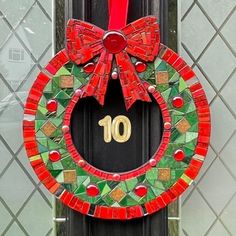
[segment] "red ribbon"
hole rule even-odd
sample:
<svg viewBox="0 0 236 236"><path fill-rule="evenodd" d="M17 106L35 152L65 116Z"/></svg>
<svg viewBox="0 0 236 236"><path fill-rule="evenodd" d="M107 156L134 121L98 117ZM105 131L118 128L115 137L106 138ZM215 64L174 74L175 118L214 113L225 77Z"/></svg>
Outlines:
<svg viewBox="0 0 236 236"><path fill-rule="evenodd" d="M130 58L129 54L145 62L153 61L158 52L160 42L159 27L155 17L149 16L140 19L126 26L128 6L128 0L109 0L109 10L110 14L109 31L106 32L98 27L86 22L73 19L69 20L67 28L67 49L70 59L77 64L84 64L100 54L100 56L94 71L91 75L88 83L84 89L83 97L94 96L102 106L104 102L108 82L112 67L114 67L113 58L115 58L116 64L118 69L119 77L126 107L128 110L136 100L150 102L151 100L147 91L138 76L134 66Z"/></svg>

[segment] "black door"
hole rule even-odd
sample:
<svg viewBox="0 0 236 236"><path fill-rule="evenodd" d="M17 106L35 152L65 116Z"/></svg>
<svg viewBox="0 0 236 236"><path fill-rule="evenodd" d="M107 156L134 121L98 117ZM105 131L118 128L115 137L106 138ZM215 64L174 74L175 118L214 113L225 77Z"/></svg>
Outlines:
<svg viewBox="0 0 236 236"><path fill-rule="evenodd" d="M110 80L104 107L101 107L93 98L83 99L75 108L72 115L72 124L73 130L72 134L74 143L80 153L89 163L98 168L106 171L117 172L121 172L131 170L137 168L150 159L157 149L161 140L162 134L162 120L159 107L154 103L137 102L127 113L123 102L121 88L118 80ZM167 208L162 210L155 214L141 219L128 221L111 221L96 219L88 216L84 216L66 207L66 216L67 220L65 225L59 227L58 235L62 235L75 236L79 235L84 236L102 236L106 235L119 236L133 236L163 236L167 235L167 224L168 220ZM74 0L71 2L66 2L66 10L73 18L86 20L106 30L108 23L108 14L107 0ZM155 15L160 19L162 42L167 44L167 1L149 0L130 0L129 13L128 21L131 22L143 16L150 15ZM113 120L117 115L122 115L128 117L132 125L132 134L128 142L122 144L113 141L107 144L105 148L100 149L104 145L103 134L103 130L98 125L98 121L102 119L106 116L110 116Z"/></svg>

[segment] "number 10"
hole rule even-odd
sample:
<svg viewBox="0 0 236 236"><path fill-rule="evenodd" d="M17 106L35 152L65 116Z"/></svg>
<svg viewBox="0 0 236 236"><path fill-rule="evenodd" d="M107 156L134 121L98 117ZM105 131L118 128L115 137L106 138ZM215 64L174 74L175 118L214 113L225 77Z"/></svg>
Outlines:
<svg viewBox="0 0 236 236"><path fill-rule="evenodd" d="M130 139L131 133L131 123L129 119L125 116L124 116L121 115L114 118L112 122L112 120L111 116L107 116L105 117L97 123L101 126L104 127L104 140L107 144L108 143L112 141L112 137L116 142L122 143L126 142ZM123 126L123 134L120 133L120 127L121 123Z"/></svg>

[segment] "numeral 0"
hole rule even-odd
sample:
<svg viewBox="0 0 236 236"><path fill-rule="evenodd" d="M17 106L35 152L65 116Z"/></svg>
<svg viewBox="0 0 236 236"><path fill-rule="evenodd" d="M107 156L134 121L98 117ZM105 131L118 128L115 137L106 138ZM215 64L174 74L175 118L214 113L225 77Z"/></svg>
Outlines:
<svg viewBox="0 0 236 236"><path fill-rule="evenodd" d="M116 142L122 143L126 142L130 139L131 133L131 123L129 119L125 116L124 116L121 115L114 118L112 122L112 120L111 116L107 116L105 117L97 123L102 127L104 127L104 140L107 144L108 143L112 141L112 137ZM120 127L121 123L123 126L123 132L121 135L120 131Z"/></svg>

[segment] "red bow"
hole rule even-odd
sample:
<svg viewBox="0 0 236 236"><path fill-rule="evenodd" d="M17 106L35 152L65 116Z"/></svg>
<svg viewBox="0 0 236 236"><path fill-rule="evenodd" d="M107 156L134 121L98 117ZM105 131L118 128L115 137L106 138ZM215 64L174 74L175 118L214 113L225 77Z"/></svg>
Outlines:
<svg viewBox="0 0 236 236"><path fill-rule="evenodd" d="M92 74L88 83L84 89L83 97L90 96L94 96L102 106L103 105L111 70L113 66L113 56L115 56L119 76L126 107L128 110L136 100L140 100L150 102L151 100L147 92L138 76L134 66L128 54L129 54L145 62L152 61L158 53L160 41L159 27L155 17L147 16L129 24L119 31L105 31L89 23L73 19L69 20L67 28L67 49L70 59L77 64L83 64L89 61L96 56L100 54L100 57Z"/></svg>

